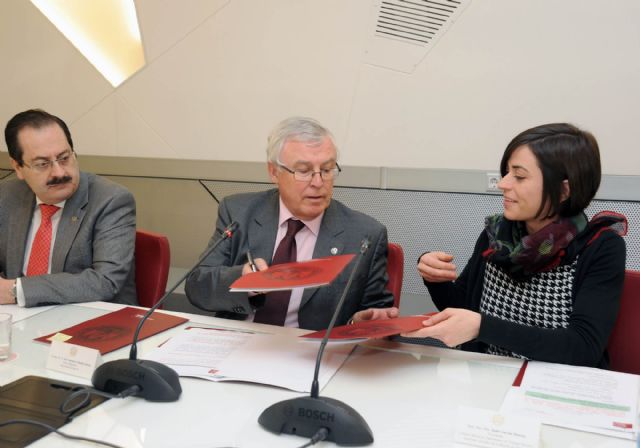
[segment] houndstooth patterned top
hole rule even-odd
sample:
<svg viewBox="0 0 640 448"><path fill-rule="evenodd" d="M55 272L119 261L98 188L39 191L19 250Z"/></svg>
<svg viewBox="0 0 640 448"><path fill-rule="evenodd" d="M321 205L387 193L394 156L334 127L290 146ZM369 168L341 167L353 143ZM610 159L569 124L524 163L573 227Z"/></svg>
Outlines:
<svg viewBox="0 0 640 448"><path fill-rule="evenodd" d="M516 323L543 328L567 328L573 308L572 299L572 292L577 263L577 259L570 264L559 266L548 272L544 272L533 275L525 281L516 281L494 263L487 262L484 277L484 285L480 305L480 312ZM527 359L523 356L494 345L489 345L486 353Z"/></svg>

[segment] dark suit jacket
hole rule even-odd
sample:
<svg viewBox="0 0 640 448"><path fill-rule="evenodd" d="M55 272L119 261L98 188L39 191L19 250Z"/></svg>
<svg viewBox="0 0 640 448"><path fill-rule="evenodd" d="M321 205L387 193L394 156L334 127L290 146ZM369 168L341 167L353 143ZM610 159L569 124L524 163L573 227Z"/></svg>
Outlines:
<svg viewBox="0 0 640 448"><path fill-rule="evenodd" d="M0 275L6 278L20 277L27 307L49 304L81 302L98 300L137 304L134 269L135 225L135 201L130 192L123 187L108 180L92 174L81 172L79 186L73 196L66 201L58 227L51 262L51 275L24 277L23 270L26 243L36 201L34 193L24 181L16 179L6 180L0 183Z"/></svg>
<svg viewBox="0 0 640 448"><path fill-rule="evenodd" d="M235 313L241 319L253 310L247 293L229 292L229 285L241 275L242 265L246 263L246 253L249 249L255 258L263 258L270 264L274 250L279 214L279 195L277 189L265 192L241 194L227 197L220 203L216 230L209 243L209 247L217 240L222 230L233 221L238 222L239 227L231 239L224 241L189 277L186 284L186 293L192 304L205 310ZM386 290L387 235L386 228L371 217L348 208L336 200L332 200L324 215L312 258L318 258L341 254L358 253L362 239L367 235L372 243L361 262L336 324L346 324L353 314L359 310L392 306L393 300L392 294ZM330 285L319 288L309 288L304 291L298 315L299 327L309 329L323 329L327 327L354 264L354 259ZM338 249L335 254L330 253L332 248Z"/></svg>

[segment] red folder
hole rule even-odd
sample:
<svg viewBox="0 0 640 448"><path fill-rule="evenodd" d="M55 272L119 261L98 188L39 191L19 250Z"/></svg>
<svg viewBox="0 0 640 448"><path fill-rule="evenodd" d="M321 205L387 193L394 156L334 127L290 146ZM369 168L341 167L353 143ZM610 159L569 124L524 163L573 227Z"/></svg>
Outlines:
<svg viewBox="0 0 640 448"><path fill-rule="evenodd" d="M230 291L267 291L288 290L300 287L308 288L321 286L331 283L353 258L355 254L346 254L298 262L286 263L274 265L265 270L251 273L242 276L230 285Z"/></svg>
<svg viewBox="0 0 640 448"><path fill-rule="evenodd" d="M65 342L99 350L102 355L131 344L135 330L140 320L145 314L145 310L130 307L126 307L117 311L106 314L54 333L34 339L34 340L49 343L51 337L59 333L70 336ZM145 322L139 334L139 341L188 321L188 319L155 311Z"/></svg>
<svg viewBox="0 0 640 448"><path fill-rule="evenodd" d="M363 340L371 338L380 338L399 334L416 330L423 327L422 322L426 319L428 315L419 315L415 316L408 316L389 319L360 321L352 324L342 326L334 327L328 340L332 341ZM306 334L300 336L301 338L312 339L322 339L326 333L326 329Z"/></svg>
<svg viewBox="0 0 640 448"><path fill-rule="evenodd" d="M528 364L528 360L525 360L522 365L517 375L516 376L512 385L514 387L520 387L525 374L526 369Z"/></svg>

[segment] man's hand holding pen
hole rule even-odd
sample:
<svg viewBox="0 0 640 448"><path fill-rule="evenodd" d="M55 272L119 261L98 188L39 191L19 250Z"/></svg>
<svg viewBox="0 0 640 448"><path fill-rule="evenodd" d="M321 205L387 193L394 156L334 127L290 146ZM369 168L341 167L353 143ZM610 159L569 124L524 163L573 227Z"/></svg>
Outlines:
<svg viewBox="0 0 640 448"><path fill-rule="evenodd" d="M253 259L251 252L247 251L247 262L243 267L242 272L242 276L250 273L264 270L269 267L267 263L264 259L260 258ZM262 294L263 293L255 291L253 292L249 292L249 297L250 297Z"/></svg>
<svg viewBox="0 0 640 448"><path fill-rule="evenodd" d="M247 251L247 263L243 266L242 275L245 275L252 272L262 271L268 268L268 264L264 259L260 258L256 258L254 259L251 253Z"/></svg>

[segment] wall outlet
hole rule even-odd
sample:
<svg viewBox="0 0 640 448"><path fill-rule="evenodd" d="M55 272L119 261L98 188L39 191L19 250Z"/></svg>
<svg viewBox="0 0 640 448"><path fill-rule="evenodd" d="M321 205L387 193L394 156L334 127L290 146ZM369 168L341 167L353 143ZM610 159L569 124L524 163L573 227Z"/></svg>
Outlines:
<svg viewBox="0 0 640 448"><path fill-rule="evenodd" d="M486 187L486 191L489 192L500 192L500 189L498 188L498 184L501 179L501 177L499 173L487 172L486 175L486 180L487 182Z"/></svg>

